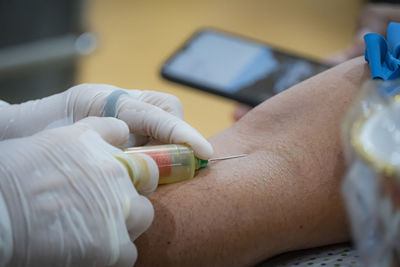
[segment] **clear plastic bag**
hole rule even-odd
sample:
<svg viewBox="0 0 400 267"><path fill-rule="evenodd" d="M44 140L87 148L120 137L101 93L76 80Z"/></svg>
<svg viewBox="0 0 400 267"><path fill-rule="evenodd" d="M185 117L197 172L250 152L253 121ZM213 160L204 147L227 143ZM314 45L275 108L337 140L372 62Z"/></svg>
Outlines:
<svg viewBox="0 0 400 267"><path fill-rule="evenodd" d="M360 94L344 119L342 130L343 141L349 168L342 185L342 189L350 219L354 243L360 254L361 260L365 266L400 266L400 94L400 81L368 81L364 85Z"/></svg>

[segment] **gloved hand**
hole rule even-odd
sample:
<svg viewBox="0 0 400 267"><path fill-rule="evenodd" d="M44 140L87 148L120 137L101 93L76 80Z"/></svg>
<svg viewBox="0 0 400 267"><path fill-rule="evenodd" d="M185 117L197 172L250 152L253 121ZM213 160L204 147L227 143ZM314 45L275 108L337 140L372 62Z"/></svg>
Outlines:
<svg viewBox="0 0 400 267"><path fill-rule="evenodd" d="M158 181L158 169L156 164L148 155L133 161L114 146L123 144L127 140L129 133L128 127L123 121L112 118L103 118L89 117L69 126L46 130L29 137L4 140L0 142L0 266L77 266L132 266L137 257L137 251L132 241L148 228L153 218L153 209L149 200L136 192L125 165L132 167L134 180L149 172L154 179L150 179L147 185L141 185L144 190L154 189ZM141 170L137 168L141 164L146 164L145 168Z"/></svg>
<svg viewBox="0 0 400 267"><path fill-rule="evenodd" d="M111 93L121 89L110 85L88 84L82 84L74 87L62 93L38 100L16 105L0 106L0 140L31 135L44 129L68 125L89 116L103 116L105 104ZM131 145L142 145L147 140L139 136L149 136L165 143L185 143L191 146L198 157L205 159L211 157L213 150L210 144L194 129L182 120L183 115L181 103L176 97L168 94L150 91L124 90L128 94L120 96L115 106L115 116L128 124L131 133L136 135Z"/></svg>

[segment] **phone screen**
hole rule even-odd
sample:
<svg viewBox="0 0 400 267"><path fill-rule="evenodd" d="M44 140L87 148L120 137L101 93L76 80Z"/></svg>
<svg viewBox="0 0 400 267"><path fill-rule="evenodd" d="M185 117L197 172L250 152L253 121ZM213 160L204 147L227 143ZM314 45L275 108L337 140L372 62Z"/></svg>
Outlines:
<svg viewBox="0 0 400 267"><path fill-rule="evenodd" d="M164 77L225 96L253 105L259 104L266 99L328 68L317 62L275 50L266 45L217 31L206 30L198 33L187 42L180 51L173 56L163 67L162 72Z"/></svg>

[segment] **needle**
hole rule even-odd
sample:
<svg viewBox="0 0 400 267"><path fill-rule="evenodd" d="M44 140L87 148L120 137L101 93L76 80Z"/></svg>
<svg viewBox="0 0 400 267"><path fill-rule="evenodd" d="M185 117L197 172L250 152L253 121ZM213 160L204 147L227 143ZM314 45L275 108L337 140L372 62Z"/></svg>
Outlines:
<svg viewBox="0 0 400 267"><path fill-rule="evenodd" d="M223 160L238 158L247 156L249 154L238 154L240 155L235 155L222 157L214 158L207 160L210 162L214 161Z"/></svg>

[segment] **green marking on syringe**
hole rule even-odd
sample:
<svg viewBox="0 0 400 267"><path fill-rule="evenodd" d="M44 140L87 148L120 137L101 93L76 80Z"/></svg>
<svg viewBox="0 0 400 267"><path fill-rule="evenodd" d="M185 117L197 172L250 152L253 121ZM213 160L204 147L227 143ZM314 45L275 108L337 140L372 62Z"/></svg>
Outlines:
<svg viewBox="0 0 400 267"><path fill-rule="evenodd" d="M201 168L207 167L208 163L210 162L223 160L232 159L243 157L247 156L247 154L241 154L237 155L227 156L224 157L212 158L208 160L203 160L196 157L196 170L200 169Z"/></svg>

